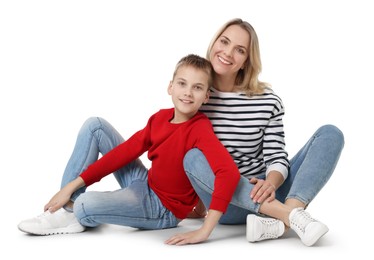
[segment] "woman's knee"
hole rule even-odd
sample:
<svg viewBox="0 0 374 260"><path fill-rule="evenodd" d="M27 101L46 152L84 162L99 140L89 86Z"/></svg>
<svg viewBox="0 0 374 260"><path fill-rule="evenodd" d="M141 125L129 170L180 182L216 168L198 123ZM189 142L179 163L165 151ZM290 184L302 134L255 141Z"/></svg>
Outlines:
<svg viewBox="0 0 374 260"><path fill-rule="evenodd" d="M320 127L317 132L321 135L323 135L327 137L336 145L342 148L343 148L345 141L343 132L336 126L331 124L327 124Z"/></svg>

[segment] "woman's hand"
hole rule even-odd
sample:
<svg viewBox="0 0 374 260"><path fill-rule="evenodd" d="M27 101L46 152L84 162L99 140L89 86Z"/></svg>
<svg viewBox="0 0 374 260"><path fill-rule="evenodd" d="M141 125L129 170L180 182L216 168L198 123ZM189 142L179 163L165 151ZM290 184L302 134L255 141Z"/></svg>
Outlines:
<svg viewBox="0 0 374 260"><path fill-rule="evenodd" d="M275 198L275 194L276 188L274 184L267 180L259 179L254 177L250 179L250 183L254 184L255 185L250 194L251 199L256 203L262 203L265 201L270 202L274 200Z"/></svg>

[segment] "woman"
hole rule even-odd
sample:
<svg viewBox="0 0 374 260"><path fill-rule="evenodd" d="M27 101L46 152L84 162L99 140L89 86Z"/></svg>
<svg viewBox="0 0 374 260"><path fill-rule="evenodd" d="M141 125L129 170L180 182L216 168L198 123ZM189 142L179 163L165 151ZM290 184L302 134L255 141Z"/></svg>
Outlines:
<svg viewBox="0 0 374 260"><path fill-rule="evenodd" d="M200 109L208 116L212 123L217 136L231 154L241 173L241 179L228 209L219 222L223 224L240 224L247 223L247 239L252 242L281 237L289 227L294 229L305 245L310 246L329 230L327 226L314 219L304 210L331 177L339 158L344 145L343 133L334 125L325 125L319 128L300 151L289 161L285 147L283 125L282 119L284 112L282 101L266 83L259 81L258 77L261 71L261 63L258 38L254 29L249 23L240 19L233 19L222 26L212 40L208 48L207 57L212 63L215 74L209 102ZM202 153L197 149L192 149L186 156L184 162L186 173L206 208L210 203L214 180L210 167ZM174 243L184 244L193 241L193 232L172 237ZM198 215L204 215L204 207L198 206ZM303 223L300 228L294 223L295 217ZM252 213L264 214L273 218L264 218ZM317 226L312 233L305 232L313 226ZM295 212L299 212L296 217Z"/></svg>

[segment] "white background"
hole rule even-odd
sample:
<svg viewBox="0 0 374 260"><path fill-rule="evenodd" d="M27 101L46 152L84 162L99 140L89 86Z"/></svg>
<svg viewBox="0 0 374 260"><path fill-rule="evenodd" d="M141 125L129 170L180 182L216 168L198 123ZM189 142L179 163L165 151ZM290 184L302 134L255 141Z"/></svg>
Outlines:
<svg viewBox="0 0 374 260"><path fill-rule="evenodd" d="M371 166L373 143L372 118L373 60L373 14L368 1L252 1L248 0L182 1L15 1L0 1L0 126L1 214L1 259L28 257L39 259L65 259L69 257L95 259L104 258L157 257L185 259L199 259L203 257L224 259L234 256L242 258L307 259L330 256L355 256L365 253L370 259L373 233L372 204L373 170ZM283 100L287 111L284 119L288 152L292 157L320 125L329 123L337 125L344 133L346 144L338 165L330 181L309 207L311 214L326 223L331 229L314 248L307 248L291 233L282 239L251 244L245 240L245 226L218 226L207 243L182 247L166 246L162 242L175 233L194 229L201 225L199 221L184 221L178 229L158 231L139 231L124 227L104 226L96 231L73 235L46 237L29 237L17 230L18 221L41 214L43 206L58 189L64 168L72 150L78 130L86 118L93 116L104 117L116 127L126 138L144 126L149 116L160 108L172 106L166 89L176 63L184 54L195 53L204 56L211 38L223 22L238 16L251 23L258 33L263 65L261 79L270 83ZM108 177L92 188L103 190L118 189L112 177Z"/></svg>

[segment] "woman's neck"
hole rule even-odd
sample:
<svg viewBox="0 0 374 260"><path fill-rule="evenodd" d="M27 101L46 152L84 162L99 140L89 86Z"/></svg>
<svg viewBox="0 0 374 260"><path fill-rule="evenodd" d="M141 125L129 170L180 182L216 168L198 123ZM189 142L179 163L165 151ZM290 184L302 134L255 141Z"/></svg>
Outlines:
<svg viewBox="0 0 374 260"><path fill-rule="evenodd" d="M215 75L214 82L214 88L222 92L233 92L237 91L237 87L235 85L235 78L232 78L223 76Z"/></svg>

